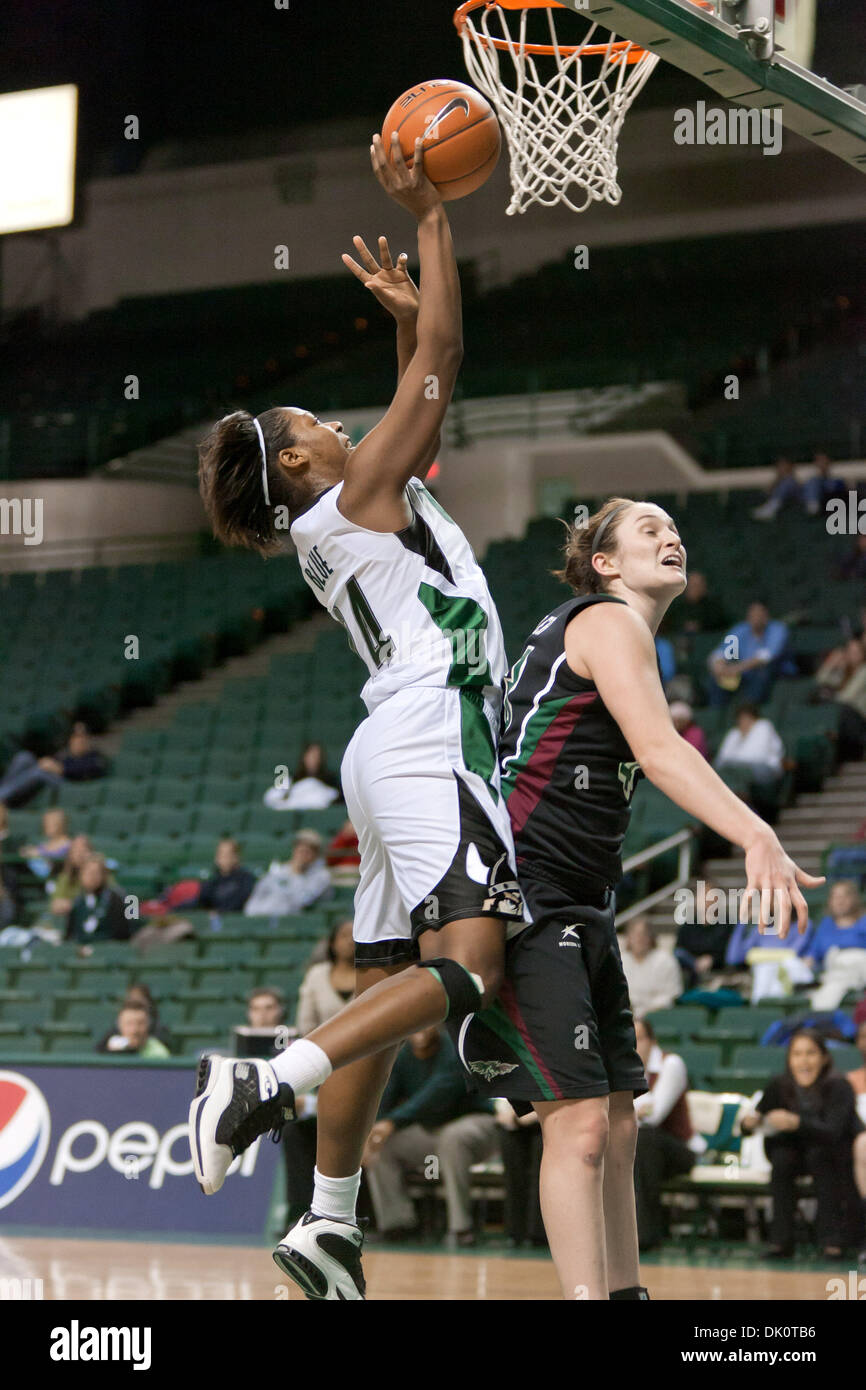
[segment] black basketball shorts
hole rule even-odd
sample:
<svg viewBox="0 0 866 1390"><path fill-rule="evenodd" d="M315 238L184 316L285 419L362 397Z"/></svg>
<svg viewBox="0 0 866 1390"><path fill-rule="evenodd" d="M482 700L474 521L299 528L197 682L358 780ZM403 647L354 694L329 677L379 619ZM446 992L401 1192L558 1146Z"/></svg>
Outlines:
<svg viewBox="0 0 866 1390"><path fill-rule="evenodd" d="M643 1065L637 1053L633 1018L615 929L613 897L609 890L600 895L558 885L521 873L520 883L533 923L506 944L506 979L496 1003L466 1020L454 1040L472 1088L489 1097L506 1097L520 1114L529 1112L533 1101L596 1097L623 1090L642 1095L648 1088Z"/></svg>

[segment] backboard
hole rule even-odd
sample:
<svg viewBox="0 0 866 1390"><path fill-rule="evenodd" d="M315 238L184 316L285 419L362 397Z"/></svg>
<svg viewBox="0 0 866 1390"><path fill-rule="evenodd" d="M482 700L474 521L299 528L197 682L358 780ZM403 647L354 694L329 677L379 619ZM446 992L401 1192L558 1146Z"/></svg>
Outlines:
<svg viewBox="0 0 866 1390"><path fill-rule="evenodd" d="M841 89L793 61L777 47L769 59L758 58L727 16L736 15L738 24L761 7L759 0L717 0L716 8L724 11L726 18L685 0L560 0L567 7L638 44L700 80L727 101L750 107L778 107L783 125L866 173L866 104L852 93Z"/></svg>

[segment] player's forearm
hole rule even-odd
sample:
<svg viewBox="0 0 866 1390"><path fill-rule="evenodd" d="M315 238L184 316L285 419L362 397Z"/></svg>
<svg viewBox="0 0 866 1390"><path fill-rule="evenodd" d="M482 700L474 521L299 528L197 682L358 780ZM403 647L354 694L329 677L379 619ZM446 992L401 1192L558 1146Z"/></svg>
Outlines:
<svg viewBox="0 0 866 1390"><path fill-rule="evenodd" d="M402 379L416 350L417 344L416 318L399 320L397 324L396 339L398 366L398 384Z"/></svg>
<svg viewBox="0 0 866 1390"><path fill-rule="evenodd" d="M441 352L451 352L457 360L463 353L461 297L459 279L450 228L444 209L438 205L424 215L418 225L418 243L421 271L421 291L417 327L418 345L425 350L432 348Z"/></svg>
<svg viewBox="0 0 866 1390"><path fill-rule="evenodd" d="M772 833L768 825L737 797L699 753L676 733L672 732L671 738L638 758L645 775L674 802L722 836L745 850L759 838Z"/></svg>

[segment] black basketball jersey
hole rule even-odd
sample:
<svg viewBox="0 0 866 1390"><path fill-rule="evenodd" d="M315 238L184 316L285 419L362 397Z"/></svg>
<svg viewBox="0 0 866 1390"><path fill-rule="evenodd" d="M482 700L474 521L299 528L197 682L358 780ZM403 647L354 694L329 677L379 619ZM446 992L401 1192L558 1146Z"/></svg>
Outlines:
<svg viewBox="0 0 866 1390"><path fill-rule="evenodd" d="M548 614L535 628L507 680L499 754L503 790L512 824L518 868L560 882L587 880L600 888L615 885L622 876L621 848L630 817L630 803L635 784L643 774L621 730L605 706L594 683L575 674L567 665L564 644L565 627L576 614L592 604L625 601L602 594L573 597Z"/></svg>

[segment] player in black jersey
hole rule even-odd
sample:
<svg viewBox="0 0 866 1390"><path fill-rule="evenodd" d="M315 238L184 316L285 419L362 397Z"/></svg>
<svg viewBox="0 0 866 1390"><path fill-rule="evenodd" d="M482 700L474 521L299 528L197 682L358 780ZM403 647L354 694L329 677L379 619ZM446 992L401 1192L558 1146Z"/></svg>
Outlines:
<svg viewBox="0 0 866 1390"><path fill-rule="evenodd" d="M640 1284L633 1178L636 1125L633 1099L647 1090L615 930L614 890L621 876L621 850L636 780L645 775L679 805L745 851L744 915L758 894L762 927L773 914L783 938L795 911L800 931L807 926L807 906L798 885L815 888L825 880L806 874L788 857L772 829L726 786L708 763L674 728L661 684L653 637L669 605L686 587L686 552L672 518L654 504L613 497L583 526L570 529L563 577L574 595L538 623L509 676L499 757L521 884L531 923L507 948L506 982L496 1003L468 1020L459 1039L460 1056L480 1091L510 1099L519 1113L538 1112L544 1137L540 1196L546 1229L565 1298L642 1299L649 1296Z"/></svg>

